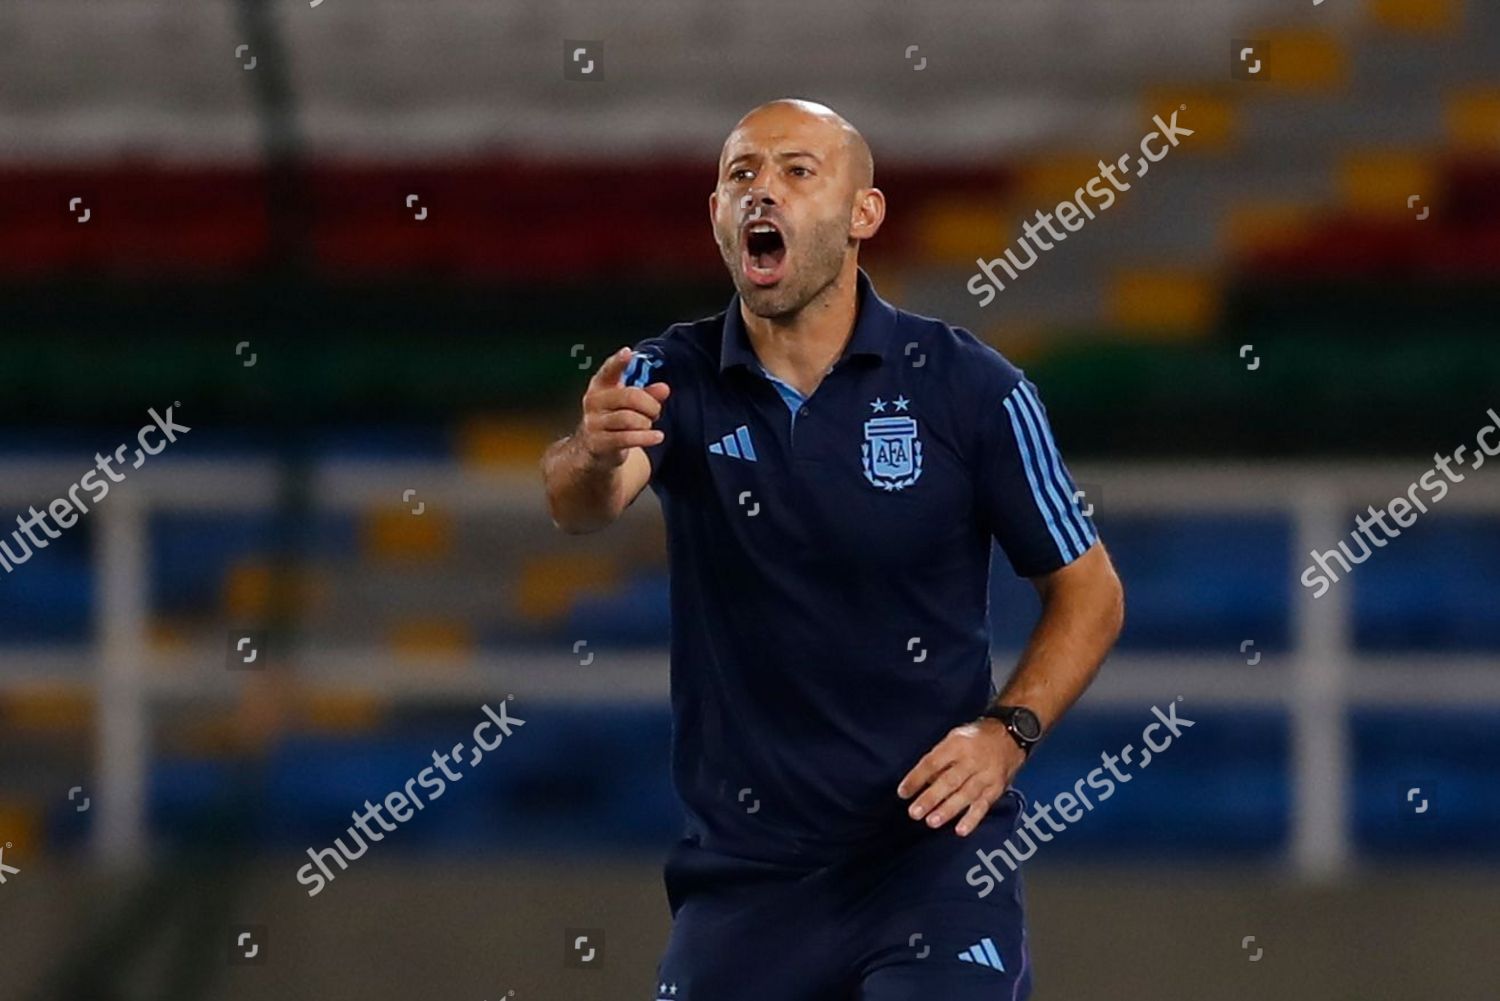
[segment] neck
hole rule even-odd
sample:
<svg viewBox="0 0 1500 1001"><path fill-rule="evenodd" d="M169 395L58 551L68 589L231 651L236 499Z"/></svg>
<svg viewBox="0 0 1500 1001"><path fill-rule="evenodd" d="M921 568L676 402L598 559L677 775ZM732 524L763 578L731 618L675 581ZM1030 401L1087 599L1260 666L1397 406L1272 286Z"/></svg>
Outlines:
<svg viewBox="0 0 1500 1001"><path fill-rule="evenodd" d="M852 335L857 313L857 261L851 256L846 261L838 276L801 309L787 316L770 318L753 315L741 301L740 312L753 349L765 369L806 396L811 395L828 370L841 355Z"/></svg>

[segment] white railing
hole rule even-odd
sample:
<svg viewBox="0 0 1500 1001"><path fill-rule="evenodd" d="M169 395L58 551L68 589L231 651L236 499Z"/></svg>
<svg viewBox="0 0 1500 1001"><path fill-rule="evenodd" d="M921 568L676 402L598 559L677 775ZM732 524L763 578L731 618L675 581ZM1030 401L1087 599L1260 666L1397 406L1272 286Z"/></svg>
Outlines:
<svg viewBox="0 0 1500 1001"><path fill-rule="evenodd" d="M1114 656L1086 697L1086 704L1140 706L1182 695L1191 705L1284 707L1291 715L1294 826L1288 859L1299 874L1314 881L1338 877L1352 864L1347 793L1351 771L1347 711L1352 707L1380 705L1500 705L1500 663L1492 658L1425 654L1418 657L1358 657L1351 647L1348 578L1317 600L1296 582L1310 549L1331 550L1352 528L1352 512L1403 494L1417 469L1386 465L1193 465L1079 466L1076 479L1104 489L1103 530L1113 514L1283 513L1295 529L1290 580L1295 621L1294 645L1284 659L1268 654L1252 667L1237 648L1207 655ZM0 691L43 681L89 678L81 669L92 661L97 699L97 852L109 863L130 863L146 854L144 807L152 708L184 698L232 698L247 675L226 670L224 642L157 652L148 641L147 515L154 511L263 511L276 502L277 470L267 462L173 462L166 458L117 485L93 512L96 615L93 647L39 654L0 646ZM521 690L527 699L664 702L667 696L666 652L602 656L585 668L574 653L479 655L463 662L467 670L414 673L409 659L382 648L312 647L294 652L299 684L373 693L403 701L468 699ZM314 475L307 494L313 508L346 512L395 507L406 487L417 485L428 508L456 514L537 517L543 502L534 476L492 476L463 471L450 464L339 464L328 465ZM44 504L80 475L76 465L25 463L0 466L0 510ZM1461 511L1500 513L1500 480L1471 475L1454 487L1431 517ZM643 502L626 515L632 520L658 517L654 502ZM24 564L8 584L24 586Z"/></svg>

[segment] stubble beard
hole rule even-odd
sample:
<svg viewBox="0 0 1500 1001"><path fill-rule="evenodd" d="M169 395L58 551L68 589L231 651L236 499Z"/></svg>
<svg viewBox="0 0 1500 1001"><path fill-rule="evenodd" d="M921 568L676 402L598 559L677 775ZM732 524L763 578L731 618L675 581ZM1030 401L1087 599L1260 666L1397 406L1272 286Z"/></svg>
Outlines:
<svg viewBox="0 0 1500 1001"><path fill-rule="evenodd" d="M826 290L841 274L850 241L847 225L836 219L827 219L814 224L801 244L805 251L806 260L774 287L764 287L754 284L741 270L741 251L737 230L717 239L721 253L741 300L753 315L769 319L785 319L799 312Z"/></svg>

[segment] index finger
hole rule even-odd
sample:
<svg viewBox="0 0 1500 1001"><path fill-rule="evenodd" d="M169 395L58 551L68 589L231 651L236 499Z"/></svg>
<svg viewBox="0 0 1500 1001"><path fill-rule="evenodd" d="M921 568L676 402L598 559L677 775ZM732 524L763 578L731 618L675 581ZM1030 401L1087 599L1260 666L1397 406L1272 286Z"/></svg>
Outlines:
<svg viewBox="0 0 1500 1001"><path fill-rule="evenodd" d="M622 376L632 356L632 350L628 347L622 347L606 359L600 368L591 379L591 384L597 387L611 387L619 385Z"/></svg>

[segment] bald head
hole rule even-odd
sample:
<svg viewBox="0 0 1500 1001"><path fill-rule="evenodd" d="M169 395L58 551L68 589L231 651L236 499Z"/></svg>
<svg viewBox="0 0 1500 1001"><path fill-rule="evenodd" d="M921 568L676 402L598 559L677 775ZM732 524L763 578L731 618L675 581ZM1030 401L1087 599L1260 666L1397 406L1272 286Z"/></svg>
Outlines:
<svg viewBox="0 0 1500 1001"><path fill-rule="evenodd" d="M761 317L789 317L834 287L853 295L859 245L876 234L884 215L884 195L873 186L873 162L867 142L849 122L824 105L798 99L781 99L759 106L742 118L729 135L721 153L717 185L708 202L716 240L746 309Z"/></svg>
<svg viewBox="0 0 1500 1001"><path fill-rule="evenodd" d="M727 138L721 153L720 165L721 173L736 138L750 125L767 125L778 131L789 131L794 128L824 131L844 157L853 187L864 188L873 185L874 166L872 153L862 134L848 121L826 105L798 98L783 98L764 103L743 116Z"/></svg>

